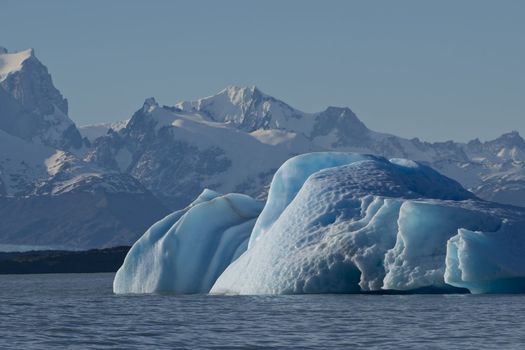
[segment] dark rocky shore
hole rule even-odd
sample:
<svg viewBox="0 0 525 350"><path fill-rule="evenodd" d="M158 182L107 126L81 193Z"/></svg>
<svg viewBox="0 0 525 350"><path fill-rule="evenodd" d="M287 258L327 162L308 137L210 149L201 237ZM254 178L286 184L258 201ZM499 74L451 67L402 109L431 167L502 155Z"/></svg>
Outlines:
<svg viewBox="0 0 525 350"><path fill-rule="evenodd" d="M120 246L116 247L103 249L95 249L84 251L64 251L58 250L40 251L18 252L0 252L0 274L31 274L54 273L85 273L108 272L116 272L122 264L125 257L130 248L129 246Z"/></svg>

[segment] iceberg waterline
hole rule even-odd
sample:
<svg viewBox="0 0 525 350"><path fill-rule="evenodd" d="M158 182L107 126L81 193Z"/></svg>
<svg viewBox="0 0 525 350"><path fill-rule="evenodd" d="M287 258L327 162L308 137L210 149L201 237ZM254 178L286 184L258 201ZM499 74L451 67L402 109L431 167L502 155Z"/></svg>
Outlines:
<svg viewBox="0 0 525 350"><path fill-rule="evenodd" d="M133 247L115 278L113 290L117 293L150 293L154 292L240 294L353 293L390 290L405 291L431 290L451 291L455 288L465 288L474 293L525 292L525 209L497 204L480 200L456 182L419 163L402 159L388 160L380 157L351 153L328 152L301 155L288 160L274 175L266 205L241 194L220 195L208 190L186 209L174 213L152 226Z"/></svg>

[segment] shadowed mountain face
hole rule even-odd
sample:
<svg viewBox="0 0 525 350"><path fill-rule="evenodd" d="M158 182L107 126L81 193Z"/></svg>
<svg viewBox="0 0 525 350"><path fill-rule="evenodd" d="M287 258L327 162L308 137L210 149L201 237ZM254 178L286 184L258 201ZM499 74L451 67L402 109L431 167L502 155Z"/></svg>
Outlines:
<svg viewBox="0 0 525 350"><path fill-rule="evenodd" d="M223 193L240 192L264 199L273 174L286 159L298 154L319 151L350 151L417 160L456 180L482 198L517 205L524 205L525 179L525 140L516 132L508 133L493 141L483 142L476 140L466 143L446 142L430 143L415 139L407 139L370 130L349 108L330 107L319 113L304 113L254 87L228 87L215 95L192 101L180 102L172 106L161 106L151 97L126 121L78 128L69 118L67 101L53 84L47 69L37 58L32 50L10 53L0 49L0 203L10 218L0 225L0 243L63 245L77 248L109 246L115 244L130 244L151 224L170 210L183 208L206 187ZM105 198L107 204L100 206L101 198Z"/></svg>
<svg viewBox="0 0 525 350"><path fill-rule="evenodd" d="M151 224L169 213L152 194L100 193L78 192L52 196L8 197L0 197L0 211L3 217L0 221L1 242L16 245L32 245L55 246L84 249L102 247L109 247L128 244L137 240Z"/></svg>

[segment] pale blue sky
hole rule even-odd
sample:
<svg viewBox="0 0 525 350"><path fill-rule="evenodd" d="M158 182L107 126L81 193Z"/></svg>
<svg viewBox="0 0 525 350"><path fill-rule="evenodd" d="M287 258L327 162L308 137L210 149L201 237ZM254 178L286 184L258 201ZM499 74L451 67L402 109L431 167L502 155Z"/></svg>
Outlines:
<svg viewBox="0 0 525 350"><path fill-rule="evenodd" d="M213 94L227 85L257 85L265 92L307 112L320 111L329 105L350 106L371 129L433 141L452 139L464 141L476 137L483 139L493 138L506 131L517 130L525 135L525 0L480 1L217 1L52 1L0 0L0 45L12 50L34 47L37 55L49 68L56 85L70 101L70 116L79 124L126 119L140 106L146 97L155 96L161 104L173 105L180 100L193 99Z"/></svg>

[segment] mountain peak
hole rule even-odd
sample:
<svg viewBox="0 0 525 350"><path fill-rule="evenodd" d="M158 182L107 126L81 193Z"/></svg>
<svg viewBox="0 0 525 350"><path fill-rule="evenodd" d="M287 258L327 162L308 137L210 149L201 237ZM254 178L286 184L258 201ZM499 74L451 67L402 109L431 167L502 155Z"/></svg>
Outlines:
<svg viewBox="0 0 525 350"><path fill-rule="evenodd" d="M336 113L352 113L353 115L353 111L348 107L330 106L328 106L325 110L325 112Z"/></svg>
<svg viewBox="0 0 525 350"><path fill-rule="evenodd" d="M179 102L174 106L184 111L198 111L209 110L211 106L215 110L213 111L229 109L236 109L236 111L249 109L254 104L263 100L278 101L274 98L265 94L255 85L249 86L243 86L229 85L215 94L192 101L183 101Z"/></svg>
<svg viewBox="0 0 525 350"><path fill-rule="evenodd" d="M144 102L143 106L143 110L147 112L150 112L155 108L159 106L154 97L148 97Z"/></svg>
<svg viewBox="0 0 525 350"><path fill-rule="evenodd" d="M77 149L82 146L82 139L72 120L68 116L68 102L54 85L51 76L46 67L36 58L33 48L17 52L8 52L5 48L0 51L0 97L2 108L0 108L0 129L18 137L50 146L65 149L72 147Z"/></svg>
<svg viewBox="0 0 525 350"><path fill-rule="evenodd" d="M248 86L228 85L227 87L220 91L227 91L231 93L240 93L238 92L245 93L252 93L260 90L254 85Z"/></svg>
<svg viewBox="0 0 525 350"><path fill-rule="evenodd" d="M320 113L323 115L327 115L337 119L345 120L354 124L354 125L358 125L364 129L367 129L363 122L361 121L349 107L342 107L330 106L325 109L325 111Z"/></svg>
<svg viewBox="0 0 525 350"><path fill-rule="evenodd" d="M500 138L505 138L510 139L521 138L521 136L517 130L513 130L513 131L508 132L501 135Z"/></svg>
<svg viewBox="0 0 525 350"><path fill-rule="evenodd" d="M34 51L32 48L25 50L17 52L9 53L7 49L3 47L0 47L0 82L4 80L10 74L21 70L24 62L28 59L34 56Z"/></svg>
<svg viewBox="0 0 525 350"><path fill-rule="evenodd" d="M228 85L227 87L222 90L217 94L219 94L222 92L226 91L230 93L235 93L244 92L242 93L248 92L252 93L259 90L255 85L248 86Z"/></svg>
<svg viewBox="0 0 525 350"><path fill-rule="evenodd" d="M492 142L502 142L508 145L515 146L517 146L521 148L525 148L525 141L519 133L518 131L514 130L513 131L506 133L503 134Z"/></svg>
<svg viewBox="0 0 525 350"><path fill-rule="evenodd" d="M217 94L203 98L190 102L179 102L176 107L183 111L191 113L197 112L202 116L212 121L234 125L243 130L251 132L260 129L278 128L282 129L286 128L287 120L300 118L302 114L285 103L260 91L256 86L237 86L231 85L218 92Z"/></svg>
<svg viewBox="0 0 525 350"><path fill-rule="evenodd" d="M219 99L221 95L226 95L231 103L235 105L240 105L249 103L258 97L264 95L255 85L249 86L241 86L243 87L237 86L232 85L228 86L215 95L211 96L211 98L215 97L219 97Z"/></svg>

